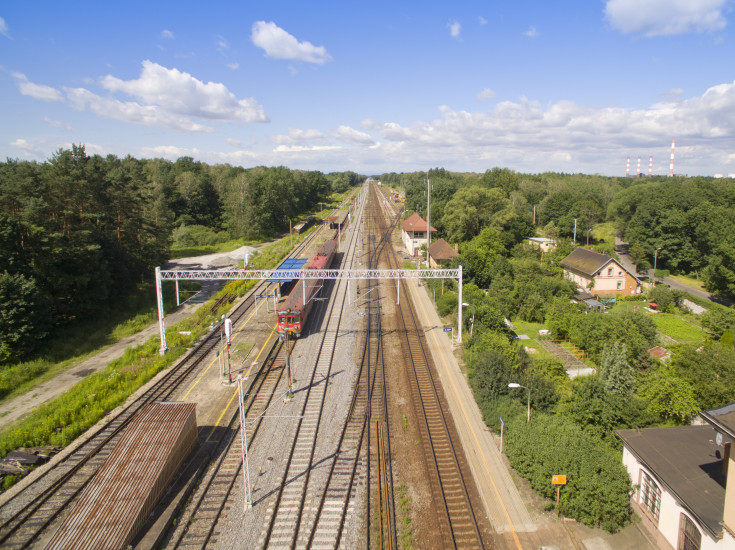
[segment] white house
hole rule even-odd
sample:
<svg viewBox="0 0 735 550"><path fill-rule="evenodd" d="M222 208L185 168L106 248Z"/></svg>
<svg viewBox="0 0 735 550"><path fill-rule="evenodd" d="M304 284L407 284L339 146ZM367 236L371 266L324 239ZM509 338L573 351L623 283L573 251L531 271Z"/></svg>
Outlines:
<svg viewBox="0 0 735 550"><path fill-rule="evenodd" d="M427 222L420 217L416 212L408 218L402 222L402 237L404 245L409 255L414 256L420 251L422 245L428 244ZM432 227L431 231L435 232L437 230Z"/></svg>
<svg viewBox="0 0 735 550"><path fill-rule="evenodd" d="M580 289L598 297L614 297L619 294L624 296L641 293L641 281L616 260L610 256L579 247L562 260L561 264L566 278L573 281Z"/></svg>
<svg viewBox="0 0 735 550"><path fill-rule="evenodd" d="M720 408L702 412L701 416L708 424L676 427L622 430L616 432L624 443L623 460L635 489L631 497L631 506L642 518L642 524L656 538L659 548L671 550L722 550L735 548L735 457L730 456L731 445L735 438L735 402Z"/></svg>

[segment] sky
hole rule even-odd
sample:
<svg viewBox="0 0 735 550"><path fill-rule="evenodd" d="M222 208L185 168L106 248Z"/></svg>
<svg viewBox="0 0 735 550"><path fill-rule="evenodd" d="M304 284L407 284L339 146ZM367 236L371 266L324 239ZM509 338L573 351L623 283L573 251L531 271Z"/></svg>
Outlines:
<svg viewBox="0 0 735 550"><path fill-rule="evenodd" d="M644 175L653 156L653 175L668 175L672 138L676 139L675 174L735 176L735 0L626 0L413 1L331 2L319 1L203 1L50 2L0 2L0 158L46 161L59 149L82 143L89 154L175 159L185 155L210 164L226 163L247 168L262 165L328 172L350 170L367 175L443 168L478 173L498 166L525 173L556 172L625 176L627 158L635 175L639 155Z"/></svg>

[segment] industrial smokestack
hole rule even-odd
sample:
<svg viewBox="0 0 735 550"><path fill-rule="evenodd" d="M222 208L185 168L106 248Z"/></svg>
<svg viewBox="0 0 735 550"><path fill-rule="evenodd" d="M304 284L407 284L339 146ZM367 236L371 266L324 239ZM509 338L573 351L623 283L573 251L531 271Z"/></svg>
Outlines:
<svg viewBox="0 0 735 550"><path fill-rule="evenodd" d="M649 177L653 176L652 175L653 158L652 154L649 158Z"/></svg>
<svg viewBox="0 0 735 550"><path fill-rule="evenodd" d="M670 159L670 170L669 174L672 178L674 174L674 163L675 143L675 138L672 138L671 156Z"/></svg>
<svg viewBox="0 0 735 550"><path fill-rule="evenodd" d="M626 165L626 177L629 177L630 167L630 158L628 155Z"/></svg>
<svg viewBox="0 0 735 550"><path fill-rule="evenodd" d="M637 177L640 177L641 175L641 158L639 154L637 164Z"/></svg>

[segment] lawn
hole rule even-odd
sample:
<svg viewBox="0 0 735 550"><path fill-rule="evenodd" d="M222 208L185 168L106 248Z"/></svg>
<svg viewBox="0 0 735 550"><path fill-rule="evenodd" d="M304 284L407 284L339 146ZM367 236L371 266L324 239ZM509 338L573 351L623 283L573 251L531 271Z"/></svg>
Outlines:
<svg viewBox="0 0 735 550"><path fill-rule="evenodd" d="M704 290L704 282L700 279L695 279L691 277L682 275L669 275L668 277L680 283L688 286L692 288L700 290Z"/></svg>

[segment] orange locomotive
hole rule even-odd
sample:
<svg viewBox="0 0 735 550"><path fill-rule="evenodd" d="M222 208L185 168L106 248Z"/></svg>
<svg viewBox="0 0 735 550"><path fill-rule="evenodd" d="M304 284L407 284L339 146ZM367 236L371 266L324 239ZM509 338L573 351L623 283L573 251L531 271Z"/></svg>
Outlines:
<svg viewBox="0 0 735 550"><path fill-rule="evenodd" d="M299 337L305 326L316 295L321 287L324 280L300 279L284 302L282 306L277 312L277 329L280 338L284 339L287 333L295 337ZM325 242L320 248L315 256L304 269L328 269L331 265L337 249L337 240L333 239Z"/></svg>

